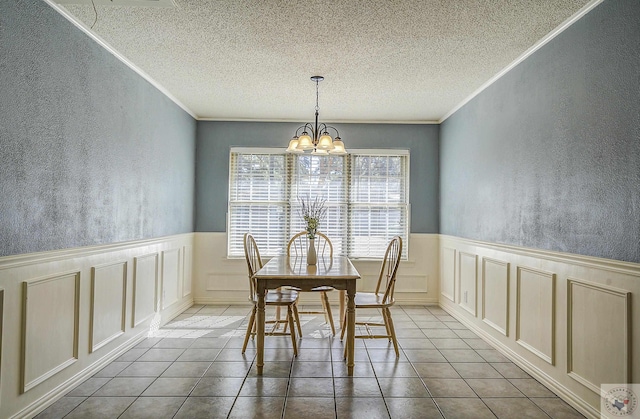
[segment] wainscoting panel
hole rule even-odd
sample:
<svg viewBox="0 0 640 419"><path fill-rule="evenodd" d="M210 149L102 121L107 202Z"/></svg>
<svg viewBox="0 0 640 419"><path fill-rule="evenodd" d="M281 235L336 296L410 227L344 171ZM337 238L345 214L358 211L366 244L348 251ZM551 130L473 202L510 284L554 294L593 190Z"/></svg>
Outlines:
<svg viewBox="0 0 640 419"><path fill-rule="evenodd" d="M600 418L600 385L607 384L637 383L640 379L640 271L640 264L472 240L440 235L441 287L440 306L463 324L483 338L500 352L589 418ZM454 272L450 261L458 254L458 259L465 258L464 254L477 255L481 262L478 317L447 295L445 289L451 290L451 278L458 276L458 281L462 281L464 267L457 266L462 272Z"/></svg>
<svg viewBox="0 0 640 419"><path fill-rule="evenodd" d="M180 249L173 249L162 252L162 288L163 292L162 297L162 308L164 309L175 303L182 294L180 290Z"/></svg>
<svg viewBox="0 0 640 419"><path fill-rule="evenodd" d="M206 232L208 233L195 233L193 285L193 299L198 304L248 304L248 282L246 262L244 258L228 258L226 254L227 242L227 233ZM409 258L400 262L395 293L396 304L437 304L440 292L440 252L438 234L411 234L409 240ZM357 284L357 291L373 291L380 271L381 260L355 260L352 262L363 278ZM310 302L317 303L317 296L306 294L302 296L302 303ZM328 294L332 304L338 304L339 293L333 292ZM456 263L454 255L449 266L454 269ZM270 259L263 256L263 263Z"/></svg>
<svg viewBox="0 0 640 419"><path fill-rule="evenodd" d="M126 302L127 274L127 262L118 262L116 263L92 268L91 289L90 338L89 347L91 353L125 333Z"/></svg>
<svg viewBox="0 0 640 419"><path fill-rule="evenodd" d="M482 259L482 320L487 324L502 334L508 337L509 323L509 276L510 264L506 262L492 259L486 257Z"/></svg>
<svg viewBox="0 0 640 419"><path fill-rule="evenodd" d="M455 302L456 290L455 286L456 260L456 250L451 248L443 247L441 251L441 273L442 277L441 286L441 295L453 302Z"/></svg>
<svg viewBox="0 0 640 419"><path fill-rule="evenodd" d="M0 287L0 395L2 390L2 358L3 338L4 332L3 334L4 316L4 289Z"/></svg>
<svg viewBox="0 0 640 419"><path fill-rule="evenodd" d="M22 339L23 351L21 392L26 392L72 364L78 359L79 288L80 284L80 272L67 272L43 278L32 279L23 282L23 322ZM52 308L51 302L56 302Z"/></svg>
<svg viewBox="0 0 640 419"><path fill-rule="evenodd" d="M183 277L193 270L182 268L181 249L194 249L194 233L189 233L161 238L29 254L0 257L0 400L0 418L14 419L31 418L94 374L149 335L151 323L155 318L157 297L162 293L159 280L161 255L166 251L170 254L173 275L171 291L174 302L158 312L161 326L193 303L192 296L182 297L184 290L176 285L176 277L183 284L191 283L191 278Z"/></svg>
<svg viewBox="0 0 640 419"><path fill-rule="evenodd" d="M133 327L136 327L154 315L158 304L158 294L157 290L158 284L158 254L154 253L133 258L134 259L133 296L133 314L132 319Z"/></svg>
<svg viewBox="0 0 640 419"><path fill-rule="evenodd" d="M190 295L192 291L192 282L193 256L193 246L183 246L183 261L182 265L183 269L183 273L182 278L184 279L182 297L186 297Z"/></svg>
<svg viewBox="0 0 640 419"><path fill-rule="evenodd" d="M631 317L630 292L623 290L574 279L568 279L568 372L570 376L598 393L600 383L631 383Z"/></svg>
<svg viewBox="0 0 640 419"><path fill-rule="evenodd" d="M476 303L477 299L477 257L476 255L463 252L459 252L459 292L458 299L460 306L474 316L477 315Z"/></svg>
<svg viewBox="0 0 640 419"><path fill-rule="evenodd" d="M521 345L550 364L554 364L555 313L555 274L525 267L517 267L516 332L516 341Z"/></svg>

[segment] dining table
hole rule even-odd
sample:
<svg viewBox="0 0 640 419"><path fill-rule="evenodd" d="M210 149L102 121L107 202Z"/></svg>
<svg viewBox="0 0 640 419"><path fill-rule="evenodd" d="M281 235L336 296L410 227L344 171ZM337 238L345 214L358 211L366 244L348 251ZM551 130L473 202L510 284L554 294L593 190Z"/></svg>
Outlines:
<svg viewBox="0 0 640 419"><path fill-rule="evenodd" d="M285 286L294 287L304 291L308 291L321 286L328 286L346 292L346 321L347 325L346 336L346 359L348 376L352 376L354 367L355 329L355 299L357 280L360 279L360 275L347 256L318 257L316 265L308 265L306 257L286 256L274 256L254 275L257 291L257 311L256 315L257 325L257 360L256 364L258 376L263 374L264 360L265 312L265 295L269 289L275 289Z"/></svg>

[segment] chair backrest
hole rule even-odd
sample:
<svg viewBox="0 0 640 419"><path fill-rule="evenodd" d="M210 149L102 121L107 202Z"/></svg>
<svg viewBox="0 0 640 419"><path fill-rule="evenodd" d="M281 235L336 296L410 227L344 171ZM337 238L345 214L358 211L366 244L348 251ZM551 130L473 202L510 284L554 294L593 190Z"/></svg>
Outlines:
<svg viewBox="0 0 640 419"><path fill-rule="evenodd" d="M309 240L307 236L307 231L303 231L294 235L289 241L287 247L287 256L304 256L308 253ZM320 232L316 232L316 236L314 242L316 249L316 253L318 257L322 257L326 256L331 257L333 256L333 247L329 238L324 234Z"/></svg>
<svg viewBox="0 0 640 419"><path fill-rule="evenodd" d="M257 291L256 282L254 278L255 273L263 266L257 244L253 236L249 233L245 233L244 238L244 250L247 263L250 288L250 292L249 299L254 302L257 301Z"/></svg>
<svg viewBox="0 0 640 419"><path fill-rule="evenodd" d="M402 248L402 239L398 236L394 236L390 242L386 250L382 264L378 281L375 293L379 294L384 291L384 296L382 302L385 304L392 302L395 286L397 272L401 258Z"/></svg>

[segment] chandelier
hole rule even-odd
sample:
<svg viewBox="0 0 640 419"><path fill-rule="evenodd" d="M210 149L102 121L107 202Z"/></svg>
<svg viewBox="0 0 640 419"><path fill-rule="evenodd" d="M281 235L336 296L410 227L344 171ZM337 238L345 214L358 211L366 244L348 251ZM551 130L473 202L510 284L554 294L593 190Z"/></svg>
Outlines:
<svg viewBox="0 0 640 419"><path fill-rule="evenodd" d="M299 127L294 136L290 141L286 152L293 153L303 153L310 150L314 155L340 154L348 154L340 137L337 129L324 123L318 124L319 108L318 101L319 97L318 88L318 84L325 78L322 76L312 76L311 78L316 84L315 126L309 123ZM331 128L336 134L335 139L331 137L328 132ZM302 134L298 135L301 130Z"/></svg>

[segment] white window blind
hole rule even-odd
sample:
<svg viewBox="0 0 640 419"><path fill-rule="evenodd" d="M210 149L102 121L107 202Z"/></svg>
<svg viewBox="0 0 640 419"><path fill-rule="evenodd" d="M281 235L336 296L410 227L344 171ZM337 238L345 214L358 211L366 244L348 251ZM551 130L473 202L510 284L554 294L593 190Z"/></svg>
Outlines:
<svg viewBox="0 0 640 419"><path fill-rule="evenodd" d="M242 239L245 232L254 234L262 256L268 256L285 253L288 239L296 233L306 228L299 213L300 205L298 197L324 199L327 212L318 229L330 238L334 247L334 254L345 254L353 258L382 258L387 245L393 236L400 235L404 240L403 255L406 259L408 244L408 153L402 150L361 152L353 152L349 155L326 156L286 154L279 150L233 148L230 158L228 232L228 256L244 256Z"/></svg>
<svg viewBox="0 0 640 419"><path fill-rule="evenodd" d="M408 155L385 155L369 153L352 153L351 158L351 182L349 190L349 216L348 255L355 258L383 258L386 248L392 238L397 235L403 238L403 257L406 258L408 245L407 239L408 235Z"/></svg>

